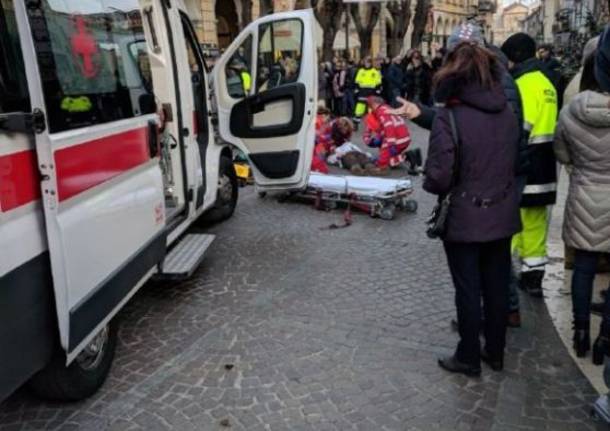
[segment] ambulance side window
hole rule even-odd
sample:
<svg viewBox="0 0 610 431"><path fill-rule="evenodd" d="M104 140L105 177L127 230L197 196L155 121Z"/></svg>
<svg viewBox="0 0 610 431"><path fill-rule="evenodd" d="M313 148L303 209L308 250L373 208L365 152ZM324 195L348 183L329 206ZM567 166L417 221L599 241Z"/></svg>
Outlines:
<svg viewBox="0 0 610 431"><path fill-rule="evenodd" d="M250 35L241 45L227 64L225 72L227 80L228 90L229 95L234 98L243 98L250 94L252 83L252 38Z"/></svg>
<svg viewBox="0 0 610 431"><path fill-rule="evenodd" d="M291 83L297 82L300 74L302 55L303 31L303 23L297 19L287 19L266 24L261 26L259 36L257 82L257 93Z"/></svg>
<svg viewBox="0 0 610 431"><path fill-rule="evenodd" d="M0 44L0 114L12 112L27 112L31 111L30 102L23 58L19 38L15 16L13 0L0 0Z"/></svg>
<svg viewBox="0 0 610 431"><path fill-rule="evenodd" d="M28 12L38 59L49 123L51 133L131 118L155 112L149 58L146 47L142 18L138 0L42 0L28 4Z"/></svg>

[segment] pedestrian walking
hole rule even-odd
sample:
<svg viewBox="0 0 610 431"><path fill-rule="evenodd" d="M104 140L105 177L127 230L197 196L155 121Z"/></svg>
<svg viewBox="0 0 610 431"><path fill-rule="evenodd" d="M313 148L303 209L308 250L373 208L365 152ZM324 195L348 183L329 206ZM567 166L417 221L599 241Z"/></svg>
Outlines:
<svg viewBox="0 0 610 431"><path fill-rule="evenodd" d="M513 240L513 249L521 264L520 287L534 297L543 297L542 284L548 260L547 256L548 208L556 202L557 180L556 159L553 150L553 143L557 118L557 91L545 74L544 67L536 57L536 42L526 33L519 33L510 37L502 46L502 50L511 63L511 73L519 89L523 107L525 128L529 135L529 160L530 166L521 202L521 217L523 229Z"/></svg>
<svg viewBox="0 0 610 431"><path fill-rule="evenodd" d="M387 68L386 78L388 95L388 102L391 106L395 107L399 106L398 98L402 96L405 76L401 64L402 59L398 56L393 59L391 64Z"/></svg>
<svg viewBox="0 0 610 431"><path fill-rule="evenodd" d="M348 60L346 68L346 78L344 92L344 96L345 116L353 116L355 111L355 78L357 73L357 69L356 65L353 60Z"/></svg>
<svg viewBox="0 0 610 431"><path fill-rule="evenodd" d="M563 238L566 245L575 249L574 268L572 280L572 292L574 327L574 348L578 357L584 357L590 349L590 309L594 280L601 255L610 252L610 27L607 27L600 39L594 59L594 67L584 67L583 72L583 82L588 82L591 88L579 94L562 110L558 125L554 148L558 161L567 167L570 175L570 185L565 210L563 230ZM599 335L593 346L593 364L602 365L606 356L610 356L610 295L606 295Z"/></svg>
<svg viewBox="0 0 610 431"><path fill-rule="evenodd" d="M412 53L411 59L406 71L405 77L406 97L413 102L425 105L431 105L431 95L432 73L430 66L425 62L421 53L417 50Z"/></svg>
<svg viewBox="0 0 610 431"><path fill-rule="evenodd" d="M330 95L328 91L328 81L330 78L328 73L326 64L323 62L319 64L318 77L318 100L321 106L331 109L331 108L328 98L329 100Z"/></svg>
<svg viewBox="0 0 610 431"><path fill-rule="evenodd" d="M347 75L346 64L344 60L339 59L337 62L336 68L333 75L332 82L332 88L334 100L333 103L333 114L338 117L346 115L345 102L345 95L347 80Z"/></svg>
<svg viewBox="0 0 610 431"><path fill-rule="evenodd" d="M563 94L567 85L562 73L562 63L555 57L553 47L551 44L543 44L538 48L537 55L544 67L547 76L555 87L558 95L558 108L561 109L563 105Z"/></svg>
<svg viewBox="0 0 610 431"><path fill-rule="evenodd" d="M447 57L446 62L435 77L435 101L443 106L438 108L431 135L425 173L424 189L443 199L450 195L450 205L445 232L442 237L450 271L454 282L460 340L454 355L439 360L439 366L448 371L473 376L481 374L480 361L485 361L496 371L503 370L511 257L511 237L520 230L518 191L515 180L515 162L518 151L516 143L519 138L518 121L509 104L502 88L502 67L491 53L476 43L462 41ZM482 318L481 297L483 299L485 347L481 350L480 333Z"/></svg>
<svg viewBox="0 0 610 431"><path fill-rule="evenodd" d="M445 48L441 47L442 48L437 49L431 62L432 74L434 75L439 71L442 66L444 58L447 52Z"/></svg>

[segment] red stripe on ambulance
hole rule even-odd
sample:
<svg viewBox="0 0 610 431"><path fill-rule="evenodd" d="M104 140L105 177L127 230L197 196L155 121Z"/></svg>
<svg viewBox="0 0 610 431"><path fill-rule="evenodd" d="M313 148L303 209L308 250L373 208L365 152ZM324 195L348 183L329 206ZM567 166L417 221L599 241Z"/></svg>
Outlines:
<svg viewBox="0 0 610 431"><path fill-rule="evenodd" d="M148 128L141 128L109 136L59 150L55 152L59 201L64 201L85 191L95 187L136 167L150 160L150 151L148 147Z"/></svg>
<svg viewBox="0 0 610 431"><path fill-rule="evenodd" d="M40 182L39 173L37 167L37 160L35 152L31 150L27 150L21 152L0 156L0 212L6 212L27 204L40 198Z"/></svg>

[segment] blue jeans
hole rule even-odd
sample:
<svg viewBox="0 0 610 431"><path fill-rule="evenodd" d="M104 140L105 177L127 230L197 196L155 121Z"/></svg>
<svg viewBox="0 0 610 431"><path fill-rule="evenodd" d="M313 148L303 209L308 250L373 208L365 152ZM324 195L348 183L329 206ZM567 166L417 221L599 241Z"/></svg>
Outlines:
<svg viewBox="0 0 610 431"><path fill-rule="evenodd" d="M584 323L589 322L590 318L590 307L592 298L593 286L599 260L600 253L576 249L575 252L574 269L572 279L572 290L573 313L574 321ZM610 302L607 298L605 305L602 327L610 329Z"/></svg>

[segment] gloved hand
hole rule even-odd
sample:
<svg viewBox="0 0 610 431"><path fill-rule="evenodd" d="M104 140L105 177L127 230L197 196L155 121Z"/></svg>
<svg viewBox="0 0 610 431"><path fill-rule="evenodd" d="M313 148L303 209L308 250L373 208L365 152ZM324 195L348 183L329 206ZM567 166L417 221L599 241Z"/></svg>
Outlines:
<svg viewBox="0 0 610 431"><path fill-rule="evenodd" d="M371 138L368 143L368 146L372 148L380 148L382 144L382 139L378 137L374 137L376 138Z"/></svg>

